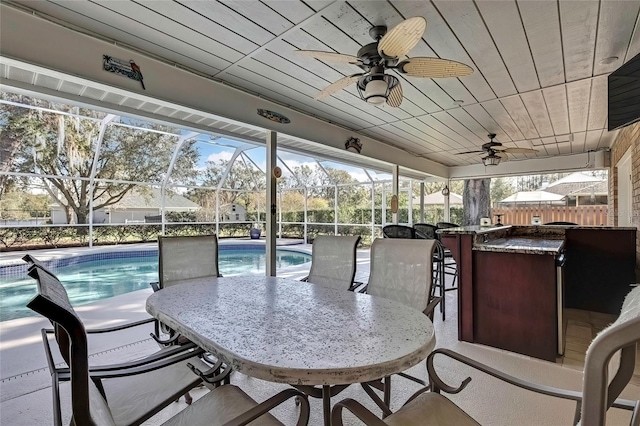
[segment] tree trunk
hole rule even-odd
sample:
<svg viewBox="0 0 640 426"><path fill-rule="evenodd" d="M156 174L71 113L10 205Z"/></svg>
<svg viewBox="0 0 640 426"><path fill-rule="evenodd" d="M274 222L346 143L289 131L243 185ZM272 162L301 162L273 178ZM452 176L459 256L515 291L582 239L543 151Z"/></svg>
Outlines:
<svg viewBox="0 0 640 426"><path fill-rule="evenodd" d="M74 219L73 214L74 213L70 206L65 205L61 205L65 213L66 221L67 224L72 224Z"/></svg>
<svg viewBox="0 0 640 426"><path fill-rule="evenodd" d="M491 179L486 178L484 179L469 179L464 181L463 202L464 209L463 214L463 226L476 225L480 225L480 218L485 217L490 217L490 209L491 205L490 196L490 185Z"/></svg>

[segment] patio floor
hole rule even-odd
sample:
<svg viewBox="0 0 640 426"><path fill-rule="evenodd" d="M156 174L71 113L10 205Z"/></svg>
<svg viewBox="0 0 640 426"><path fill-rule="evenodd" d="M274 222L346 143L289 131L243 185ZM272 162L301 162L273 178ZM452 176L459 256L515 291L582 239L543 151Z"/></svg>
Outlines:
<svg viewBox="0 0 640 426"><path fill-rule="evenodd" d="M0 424L22 425L51 424L52 415L50 381L39 333L40 328L50 325L41 317L29 317L0 323ZM455 292L447 292L447 319L443 322L439 313L435 315L436 346L449 348L508 373L543 384L580 391L585 346L595 333L611 319L589 312L568 310L567 356L556 364L501 350L457 340L457 300ZM527 392L499 382L451 361L439 360L438 369L451 384L457 384L467 376L472 376L472 382L462 393L449 397L484 425L548 425L571 424L575 404ZM150 288L77 307L88 328L109 326L149 317L144 308L146 299L151 292ZM115 338L92 341L90 346L91 364L99 364L124 361L156 350L156 346L148 336L150 329L123 331ZM286 386L272 383L233 373L232 383L239 385L256 400L262 401ZM392 389L392 409L396 410L420 386L401 378L394 377ZM379 411L359 386L352 386L334 398L334 402L349 397L356 399L377 413ZM355 280L367 282L369 268L369 250L358 250L358 269ZM171 405L144 425L156 425L186 406L182 400ZM286 424L293 424L297 413L292 402L272 412ZM607 425L629 424L630 416L626 411L610 409ZM636 374L632 382L623 392L622 397L640 400L640 377ZM298 279L307 275L309 264L279 271L277 275ZM321 400L311 399L312 411L310 425L322 425ZM69 419L69 384L61 384L63 403L63 418ZM426 366L422 363L409 370L416 376L426 378ZM356 419L345 416L349 425L360 424ZM298 245L299 250L310 251L310 245ZM195 398L205 393L204 389L192 392ZM51 251L49 255L56 256L58 251ZM640 372L639 364L635 373ZM3 253L3 263L7 260Z"/></svg>

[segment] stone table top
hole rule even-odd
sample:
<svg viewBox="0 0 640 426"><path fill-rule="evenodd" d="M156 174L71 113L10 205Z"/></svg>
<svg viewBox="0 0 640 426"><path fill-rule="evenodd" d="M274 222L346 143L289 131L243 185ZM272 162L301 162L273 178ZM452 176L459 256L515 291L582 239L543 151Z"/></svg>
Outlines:
<svg viewBox="0 0 640 426"><path fill-rule="evenodd" d="M237 370L250 376L273 382L301 385L325 385L359 383L377 379L406 370L426 358L435 345L434 326L423 313L391 300L348 291L337 291L309 283L280 278L259 276L240 276L236 277L198 279L168 287L155 293L148 298L146 308L150 314L223 360Z"/></svg>

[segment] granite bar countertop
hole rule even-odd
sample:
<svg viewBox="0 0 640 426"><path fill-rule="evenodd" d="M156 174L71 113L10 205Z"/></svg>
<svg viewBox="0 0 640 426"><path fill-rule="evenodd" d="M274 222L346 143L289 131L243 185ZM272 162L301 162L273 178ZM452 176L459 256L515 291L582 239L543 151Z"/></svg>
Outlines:
<svg viewBox="0 0 640 426"><path fill-rule="evenodd" d="M436 232L440 234L470 234L474 235L478 234L482 234L498 230L502 230L511 228L511 226L498 226L484 227L477 225L470 226L463 226L454 228L450 228L438 229Z"/></svg>
<svg viewBox="0 0 640 426"><path fill-rule="evenodd" d="M463 226L455 228L446 228L435 231L440 234L469 234L474 235L492 233L501 230L510 230L509 233L515 232L519 235L528 234L537 234L537 235L550 233L552 234L569 229L609 230L637 230L636 227L597 226L567 225L509 225L484 227L477 225L471 226Z"/></svg>
<svg viewBox="0 0 640 426"><path fill-rule="evenodd" d="M472 250L529 254L546 255L556 255L560 253L564 247L565 239L554 239L546 237L508 237L489 240L486 242L480 242L476 241L473 246Z"/></svg>

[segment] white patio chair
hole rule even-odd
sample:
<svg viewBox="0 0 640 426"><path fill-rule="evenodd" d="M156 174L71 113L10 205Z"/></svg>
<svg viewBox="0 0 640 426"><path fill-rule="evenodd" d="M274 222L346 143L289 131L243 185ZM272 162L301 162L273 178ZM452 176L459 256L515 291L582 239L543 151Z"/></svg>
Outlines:
<svg viewBox="0 0 640 426"><path fill-rule="evenodd" d="M158 263L159 281L150 283L154 291L170 286L186 280L210 277L221 277L218 266L218 243L216 234L200 236L158 236L159 265ZM159 324L164 333L171 335L169 339L161 339L157 330L153 338L160 344L166 345L176 343L180 337L163 324Z"/></svg>
<svg viewBox="0 0 640 426"><path fill-rule="evenodd" d="M191 375L185 375L186 367L189 362L200 370L208 371L211 367L200 360L203 351L191 343L179 346L167 347L145 357L124 363L107 365L89 366L90 373L103 374L109 373L108 378L113 379L106 382L101 391L106 394L115 408L113 414L118 424L140 424L161 409L184 394L189 404L188 391L202 383L201 379ZM53 315L49 317L54 329L42 329L42 336L47 360L52 379L54 425L61 425L61 411L59 393L59 382L70 381L73 368L69 353L71 349L72 339ZM38 278L38 289L42 294L47 295L68 310L74 311L64 287L54 274L43 266L41 262L29 255L23 259L30 263L30 276ZM150 323L155 319L150 319L108 328L83 330L84 334L103 335ZM156 368L142 372L145 381L135 386L125 378L118 378L122 372L140 369L146 364L153 364ZM49 337L52 333L55 337L55 342L64 361L62 365L55 363ZM165 383L162 388L153 393L148 393L152 383ZM141 403L135 407L130 405L130 399ZM123 394L123 389L127 390L129 394Z"/></svg>
<svg viewBox="0 0 640 426"><path fill-rule="evenodd" d="M158 264L159 279L158 283L151 283L152 288L157 291L163 288L178 284L187 280L211 277L220 277L218 265L218 246L217 235L190 236L158 236L158 242L159 266ZM150 336L161 345L190 344L190 341L162 323L158 323L160 329ZM207 362L218 365L219 361L209 354L205 354L204 358ZM170 336L166 339L161 338L159 330ZM188 392L184 395L188 402L192 399Z"/></svg>
<svg viewBox="0 0 640 426"><path fill-rule="evenodd" d="M151 284L155 291L162 288L174 285L178 282L191 279L221 276L218 266L218 243L216 235L206 235L202 236L180 236L174 237L158 236L159 258L159 282Z"/></svg>
<svg viewBox="0 0 640 426"><path fill-rule="evenodd" d="M408 239L378 238L372 243L371 252L370 274L366 292L371 295L398 301L406 306L422 311L433 320L433 311L442 298L433 296L433 262L437 241L424 239ZM391 384L390 378L386 377L383 382L373 382L362 385L368 393L386 414L390 414L388 408L390 400ZM384 392L384 405L377 400L368 386L372 386ZM426 385L425 381L403 373L398 374L419 384Z"/></svg>
<svg viewBox="0 0 640 426"><path fill-rule="evenodd" d="M439 392L456 394L462 391L472 379L468 377L457 387L447 385L436 373L433 359L437 356L445 356L512 385L534 392L549 396L575 401L576 405L572 424L584 426L603 426L606 422L606 412L612 407L632 411L630 425L640 424L640 400L626 400L617 398L633 376L637 353L637 345L640 341L640 287L632 290L625 299L618 319L595 337L588 348L583 376L582 392L567 390L529 382L507 374L450 350L437 348L427 359L427 367L432 388L427 387L415 393L400 410L381 420L359 403L349 399L337 403L332 412L332 426L342 426L342 412L344 408L353 413L368 426L404 426L434 424L445 426L479 425L474 419ZM620 353L618 369L613 360L616 351ZM504 404L504 401L493 401L495 405ZM488 391L484 394L489 397L492 392Z"/></svg>
<svg viewBox="0 0 640 426"><path fill-rule="evenodd" d="M436 244L435 240L378 238L373 243L371 249L370 275L367 287L368 294L394 300L419 310L432 317L434 308L439 299L433 300L432 287L433 257Z"/></svg>
<svg viewBox="0 0 640 426"><path fill-rule="evenodd" d="M71 383L72 417L71 424L76 426L95 425L100 426L139 425L155 414L183 392L184 388L177 389L178 383L197 383L201 380L189 372L187 363L198 362L198 350L175 352L172 356L163 358L151 357L124 365L89 368L88 361L87 335L84 326L69 301L65 290L61 283L53 276L34 265L30 268L29 275L38 281L38 293L26 306L51 320L56 326L58 342L67 342L59 346L71 368L66 373ZM213 390L163 424L166 425L244 425L255 420L252 424L263 425L282 425L279 421L267 412L293 396L301 407L297 426L308 424L309 406L307 398L301 393L293 389L288 389L259 404L238 387L227 384L221 385L221 381L228 376L230 370L226 369L223 373L208 377L208 382L215 386ZM57 397L57 380L52 388ZM117 382L113 390L109 382ZM181 348L170 348L173 352Z"/></svg>
<svg viewBox="0 0 640 426"><path fill-rule="evenodd" d="M357 265L356 258L356 249L360 240L360 236L318 236L313 240L312 251L312 262L309 276L302 280L322 286L339 290L354 290L360 283L354 283L354 279Z"/></svg>

